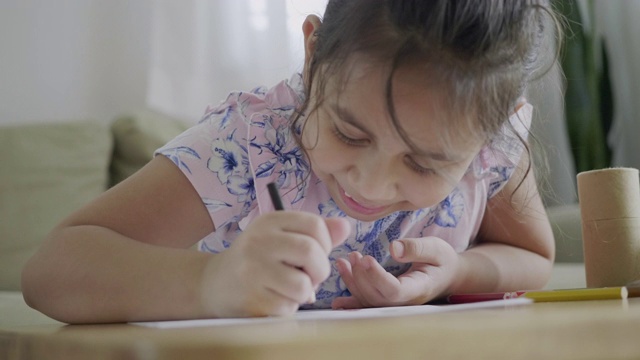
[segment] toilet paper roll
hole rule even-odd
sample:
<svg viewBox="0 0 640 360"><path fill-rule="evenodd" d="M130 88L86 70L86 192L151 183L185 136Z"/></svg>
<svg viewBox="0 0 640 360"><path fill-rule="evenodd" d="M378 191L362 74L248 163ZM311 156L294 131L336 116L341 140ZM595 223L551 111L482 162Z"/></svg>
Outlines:
<svg viewBox="0 0 640 360"><path fill-rule="evenodd" d="M586 281L587 287L599 287L622 286L640 278L640 222L636 219L614 219L612 220L594 221L583 223L583 241Z"/></svg>
<svg viewBox="0 0 640 360"><path fill-rule="evenodd" d="M638 169L630 168L612 168L579 173L577 177L579 202L581 212L586 281L588 287L622 286L633 280L640 279L640 185Z"/></svg>
<svg viewBox="0 0 640 360"><path fill-rule="evenodd" d="M640 191L639 174L638 169L632 168L612 168L582 172L577 175L578 193L582 219L587 221L592 220L599 220L623 218L640 218Z"/></svg>

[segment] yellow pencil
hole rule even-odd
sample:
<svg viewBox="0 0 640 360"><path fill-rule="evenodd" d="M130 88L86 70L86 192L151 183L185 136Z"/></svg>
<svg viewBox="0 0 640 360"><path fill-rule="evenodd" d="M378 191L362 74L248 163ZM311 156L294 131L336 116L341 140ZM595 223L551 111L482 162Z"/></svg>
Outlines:
<svg viewBox="0 0 640 360"><path fill-rule="evenodd" d="M533 299L536 302L572 301L591 300L621 299L625 299L629 296L629 292L626 287L621 287L590 288L578 289L565 289L545 291L527 291L521 296Z"/></svg>
<svg viewBox="0 0 640 360"><path fill-rule="evenodd" d="M636 297L640 297L640 280L621 287L587 288L529 291L521 291L497 293L483 293L455 294L447 296L446 301L451 304L459 304L493 300L511 299L521 297L529 298L537 302L579 301L586 300L625 299Z"/></svg>

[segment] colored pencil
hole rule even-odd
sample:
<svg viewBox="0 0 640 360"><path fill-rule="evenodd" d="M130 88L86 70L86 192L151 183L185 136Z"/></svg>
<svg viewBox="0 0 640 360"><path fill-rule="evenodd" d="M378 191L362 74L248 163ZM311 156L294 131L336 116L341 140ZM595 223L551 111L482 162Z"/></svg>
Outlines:
<svg viewBox="0 0 640 360"><path fill-rule="evenodd" d="M567 289L544 291L527 291L522 296L533 299L536 302L570 301L596 300L617 299L626 299L628 296L628 292L627 288L623 286L624 287L587 288L581 289Z"/></svg>
<svg viewBox="0 0 640 360"><path fill-rule="evenodd" d="M448 303L454 304L469 303L483 301L506 299L524 297L532 299L537 302L573 301L594 300L617 299L625 299L629 297L640 297L640 287L623 287L587 288L532 291L522 291L495 293L455 294L449 295L446 299Z"/></svg>

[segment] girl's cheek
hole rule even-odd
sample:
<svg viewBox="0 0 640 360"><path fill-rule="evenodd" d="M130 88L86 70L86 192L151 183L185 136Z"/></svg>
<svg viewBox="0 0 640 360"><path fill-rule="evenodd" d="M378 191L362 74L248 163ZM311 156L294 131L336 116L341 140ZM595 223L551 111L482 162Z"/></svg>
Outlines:
<svg viewBox="0 0 640 360"><path fill-rule="evenodd" d="M444 199L453 191L454 187L442 180L426 179L422 179L420 180L416 180L413 184L409 185L409 189L413 189L410 193L409 201L413 203L418 208L427 208L438 204Z"/></svg>

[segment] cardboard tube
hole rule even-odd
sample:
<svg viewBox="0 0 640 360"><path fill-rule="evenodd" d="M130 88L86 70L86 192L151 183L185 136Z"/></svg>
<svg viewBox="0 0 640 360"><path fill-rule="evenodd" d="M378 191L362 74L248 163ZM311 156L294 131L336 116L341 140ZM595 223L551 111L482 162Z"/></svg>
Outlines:
<svg viewBox="0 0 640 360"><path fill-rule="evenodd" d="M616 219L612 220L595 221L583 223L583 241L586 281L587 287L600 287L623 286L635 280L640 279L640 222L636 219Z"/></svg>
<svg viewBox="0 0 640 360"><path fill-rule="evenodd" d="M613 168L579 173L577 177L578 191L582 222L583 244L585 264L586 282L588 287L622 286L632 281L640 279L640 184L638 170L630 168Z"/></svg>
<svg viewBox="0 0 640 360"><path fill-rule="evenodd" d="M639 174L638 169L630 168L612 168L582 172L577 175L578 193L582 219L587 221L594 220L600 220L624 218L640 218L640 191Z"/></svg>

